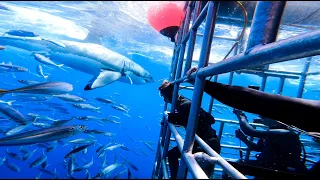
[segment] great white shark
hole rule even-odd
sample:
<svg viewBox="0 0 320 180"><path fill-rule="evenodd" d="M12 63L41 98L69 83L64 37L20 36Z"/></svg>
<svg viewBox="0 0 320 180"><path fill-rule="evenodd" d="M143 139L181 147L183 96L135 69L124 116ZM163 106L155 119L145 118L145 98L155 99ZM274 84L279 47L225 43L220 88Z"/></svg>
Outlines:
<svg viewBox="0 0 320 180"><path fill-rule="evenodd" d="M55 62L63 64L69 67L82 72L93 75L93 77L87 84L83 90L90 90L108 85L118 80L122 82L133 84L143 84L155 82L150 73L143 68L138 64L128 58L105 47L99 44L93 43L88 43L65 40L51 40L38 37L29 37L7 36L0 36L0 44L3 46L10 46L30 51L35 58L37 58L41 55Z"/></svg>

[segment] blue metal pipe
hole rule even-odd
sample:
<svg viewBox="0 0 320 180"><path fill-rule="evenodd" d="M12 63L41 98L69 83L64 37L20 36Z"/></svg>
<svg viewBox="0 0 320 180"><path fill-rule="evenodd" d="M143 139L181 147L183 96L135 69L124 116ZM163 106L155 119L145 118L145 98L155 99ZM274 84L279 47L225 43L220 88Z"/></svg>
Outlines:
<svg viewBox="0 0 320 180"><path fill-rule="evenodd" d="M182 159L180 162L180 167L182 166L186 166L187 164L188 168L192 171L190 171L193 177L193 178L200 179L208 179L208 178L202 169L194 159L192 156L188 156L186 153L182 153ZM175 126L170 123L168 123L171 131L173 135L176 140L177 145L181 153L182 152L184 143L182 138L177 131L175 127Z"/></svg>
<svg viewBox="0 0 320 180"><path fill-rule="evenodd" d="M186 132L185 141L183 149L184 152L191 152L193 147L195 132L197 128L198 122L198 116L200 109L202 99L203 89L205 78L202 77L200 78L197 77L195 81L194 91L192 101ZM219 3L215 2L209 1L209 5L207 14L203 40L201 50L198 66L199 69L203 67L208 63L213 35L215 26L215 22L218 10ZM184 176L186 171L186 167L180 165L177 178L185 178Z"/></svg>
<svg viewBox="0 0 320 180"><path fill-rule="evenodd" d="M229 175L236 179L247 179L247 178L231 165L223 158L217 153L205 142L197 135L195 137L196 140L203 149L211 156L218 158L218 162L217 164L221 166Z"/></svg>
<svg viewBox="0 0 320 180"><path fill-rule="evenodd" d="M190 34L190 40L188 44L187 54L186 58L185 67L183 74L184 75L191 67L192 62L192 58L194 50L195 42L196 38L196 34L197 30L194 30L192 28L188 34ZM201 5L201 1L197 1L194 12L192 21L195 22L196 19L199 13Z"/></svg>
<svg viewBox="0 0 320 180"><path fill-rule="evenodd" d="M280 79L277 91L276 93L280 95L282 95L282 93L284 85L285 78L280 78Z"/></svg>
<svg viewBox="0 0 320 180"><path fill-rule="evenodd" d="M267 77L268 76L264 75L262 77L261 87L260 85L260 91L265 91L266 83Z"/></svg>
<svg viewBox="0 0 320 180"><path fill-rule="evenodd" d="M199 76L206 77L226 73L232 71L263 65L275 63L296 59L313 56L320 55L320 49L317 47L320 47L320 30L317 30L299 35L279 41L265 45L261 46L256 46L250 51L246 53L237 55L226 59L227 60L222 61L208 67L203 68L198 70L198 72L192 74L190 77L194 79L196 74ZM185 79L181 79L180 81L186 80L187 76Z"/></svg>
<svg viewBox="0 0 320 180"><path fill-rule="evenodd" d="M299 84L297 94L297 98L302 98L304 86L305 86L305 82L307 77L307 73L309 70L312 58L313 57L308 57L310 58L307 58L303 69L301 75Z"/></svg>
<svg viewBox="0 0 320 180"><path fill-rule="evenodd" d="M200 14L196 20L194 22L192 27L190 28L195 31L196 31L201 24L205 18L207 14L208 6L209 2L207 2L207 3L203 9L202 10Z"/></svg>
<svg viewBox="0 0 320 180"><path fill-rule="evenodd" d="M208 111L208 113L212 114L212 110L214 101L214 98L212 97L210 97L210 101ZM218 80L218 75L214 76L213 82L217 82Z"/></svg>

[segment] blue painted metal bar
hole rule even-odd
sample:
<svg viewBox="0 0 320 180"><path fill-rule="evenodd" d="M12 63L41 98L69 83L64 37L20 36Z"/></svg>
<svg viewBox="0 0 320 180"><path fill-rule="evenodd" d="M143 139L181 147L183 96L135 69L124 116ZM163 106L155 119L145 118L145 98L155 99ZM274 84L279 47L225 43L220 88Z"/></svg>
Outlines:
<svg viewBox="0 0 320 180"><path fill-rule="evenodd" d="M265 76L277 77L282 78L294 79L298 79L301 78L297 75L291 75L283 74L273 73L269 73L265 71L255 70L240 70L242 71L237 71L237 73L238 73L242 74L240 73L251 74L258 75L262 77Z"/></svg>
<svg viewBox="0 0 320 180"><path fill-rule="evenodd" d="M194 159L195 158L189 157L191 156L186 153L182 153L182 159L184 159L180 161L180 168L182 162L187 162L186 164L191 171L190 171L193 177L197 179L208 179L207 175L206 175L202 169ZM170 123L168 123L171 131L173 135L176 140L177 145L181 153L182 152L184 143L182 138L179 134L174 126Z"/></svg>
<svg viewBox="0 0 320 180"><path fill-rule="evenodd" d="M308 75L306 76L313 75L319 75L320 73L320 72L311 72L306 74Z"/></svg>
<svg viewBox="0 0 320 180"><path fill-rule="evenodd" d="M251 51L244 54L240 54L226 59L226 60L219 62L214 65L200 69L189 77L194 79L196 74L199 76L206 77L226 73L232 71L263 65L282 62L290 60L302 58L312 56L320 55L320 49L317 47L320 47L320 30L317 30L289 38L262 46L258 46L254 47ZM175 82L184 80L188 77L186 77L176 81Z"/></svg>
<svg viewBox="0 0 320 180"><path fill-rule="evenodd" d="M305 84L306 79L307 77L307 73L309 70L312 59L312 57L308 57L310 58L307 58L303 69L302 71L302 75L301 75L299 84L297 93L297 97L300 98L302 97Z"/></svg>
<svg viewBox="0 0 320 180"><path fill-rule="evenodd" d="M191 152L193 147L195 132L197 128L198 122L198 116L201 104L203 91L203 87L205 78L196 78L195 83L193 96L192 101L188 122L185 141L183 149L184 152ZM208 64L211 46L215 25L216 15L217 17L219 3L215 2L209 1L209 5L206 20L203 40L201 50L200 56L200 60L198 64L199 69L203 67ZM177 178L185 178L186 167L181 165L180 164Z"/></svg>
<svg viewBox="0 0 320 180"><path fill-rule="evenodd" d="M189 33L190 35L190 40L188 44L187 55L186 57L185 68L183 72L183 75L191 68L193 52L194 52L194 49L196 37L197 28L196 30L192 29L191 29ZM201 3L203 2L199 1L196 4L194 12L192 22L193 20L193 24L196 21L197 17L200 12Z"/></svg>
<svg viewBox="0 0 320 180"><path fill-rule="evenodd" d="M285 78L282 77L282 79L281 77L279 83L278 88L276 94L282 95L282 93L284 85Z"/></svg>
<svg viewBox="0 0 320 180"><path fill-rule="evenodd" d="M205 142L197 135L196 134L195 139L204 150L211 156L218 158L217 160L217 164L221 166L229 175L236 179L247 179L246 177L237 170L231 165L223 158L217 153Z"/></svg>
<svg viewBox="0 0 320 180"><path fill-rule="evenodd" d="M200 14L193 24L193 27L192 25L191 29L196 31L201 24L205 18L206 17L209 3L208 1L207 3L203 9L202 10Z"/></svg>
<svg viewBox="0 0 320 180"><path fill-rule="evenodd" d="M153 180L157 174L158 176L159 171L161 164L160 166L161 161L162 153L160 153L160 146L163 145L164 141L163 141L166 128L167 128L167 125L165 120L165 116L163 114L162 119L162 125L160 130L159 141L157 148L155 160L156 164L156 166L153 170L152 175ZM174 45L173 58L172 56L170 71L169 76L173 75L171 74L173 67L173 62L175 58L175 49L176 45ZM168 105L165 101L163 113L164 112L167 110L167 105ZM172 79L172 77L169 78Z"/></svg>
<svg viewBox="0 0 320 180"><path fill-rule="evenodd" d="M214 101L214 98L212 97L210 97L210 101L208 111L208 113L212 114L212 110ZM214 76L213 82L217 82L218 80L218 75Z"/></svg>

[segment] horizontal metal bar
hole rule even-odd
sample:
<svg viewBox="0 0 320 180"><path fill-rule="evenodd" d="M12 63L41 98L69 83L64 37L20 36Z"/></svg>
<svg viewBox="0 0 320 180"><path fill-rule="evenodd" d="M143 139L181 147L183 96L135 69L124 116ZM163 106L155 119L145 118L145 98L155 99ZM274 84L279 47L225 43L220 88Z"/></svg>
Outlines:
<svg viewBox="0 0 320 180"><path fill-rule="evenodd" d="M258 66L281 62L306 57L318 55L320 54L320 49L317 47L320 47L320 30L307 33L282 40L268 44L264 45L256 46L239 55L234 56L223 61L219 62L212 66L206 67L199 70L195 73L199 76L206 77L229 72L246 68L252 68Z"/></svg>
<svg viewBox="0 0 320 180"><path fill-rule="evenodd" d="M237 41L237 39L235 38L226 37L222 36L213 36L213 38L227 40L233 41ZM197 33L196 35L200 37L203 37L203 34Z"/></svg>
<svg viewBox="0 0 320 180"><path fill-rule="evenodd" d="M209 6L209 2L207 2L205 6L202 10L201 12L195 21L191 28L193 30L197 30L200 25L204 20L207 14L207 11Z"/></svg>
<svg viewBox="0 0 320 180"><path fill-rule="evenodd" d="M221 144L222 149L223 148L234 149L240 150L239 149L243 150L247 150L249 148L245 147L235 146L223 144Z"/></svg>
<svg viewBox="0 0 320 180"><path fill-rule="evenodd" d="M220 118L215 118L216 123L217 122L220 122L234 124L239 124L239 121L231 120L224 119ZM266 128L268 127L262 124L254 123L248 123L251 125L257 127L262 127Z"/></svg>
<svg viewBox="0 0 320 180"><path fill-rule="evenodd" d="M320 73L320 72L309 72L311 73L307 73L307 75L319 75Z"/></svg>
<svg viewBox="0 0 320 180"><path fill-rule="evenodd" d="M230 57L213 65L200 69L196 72L192 73L189 77L185 76L181 78L174 81L173 83L177 83L185 81L189 78L194 79L196 75L207 77L247 68L252 68L258 66L270 64L277 63L290 60L302 58L311 56L320 55L320 49L317 47L320 47L320 30L310 32L299 35L265 45L256 46L249 50L244 53Z"/></svg>
<svg viewBox="0 0 320 180"><path fill-rule="evenodd" d="M270 73L262 71L252 70L241 70L239 71L235 71L238 73L242 73L251 74L258 75L262 77L265 76L278 77L283 78L294 79L298 79L301 77L294 75L288 75L282 74Z"/></svg>
<svg viewBox="0 0 320 180"><path fill-rule="evenodd" d="M192 86L183 86L181 85L179 86L180 88L181 89L194 90L194 87Z"/></svg>
<svg viewBox="0 0 320 180"><path fill-rule="evenodd" d="M218 160L217 164L221 166L229 175L236 179L247 179L246 177L231 165L223 158L217 153L207 144L197 135L195 135L195 138L196 140L203 149L211 156L218 158Z"/></svg>

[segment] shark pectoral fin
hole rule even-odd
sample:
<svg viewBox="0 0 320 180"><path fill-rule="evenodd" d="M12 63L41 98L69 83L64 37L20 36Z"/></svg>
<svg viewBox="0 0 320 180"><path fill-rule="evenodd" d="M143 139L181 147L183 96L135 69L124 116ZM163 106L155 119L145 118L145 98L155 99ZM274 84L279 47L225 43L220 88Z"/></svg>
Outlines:
<svg viewBox="0 0 320 180"><path fill-rule="evenodd" d="M104 70L100 72L100 74L91 79L84 89L85 90L90 90L101 87L105 86L112 83L113 82L117 80L122 76L120 72L110 71L109 71Z"/></svg>

